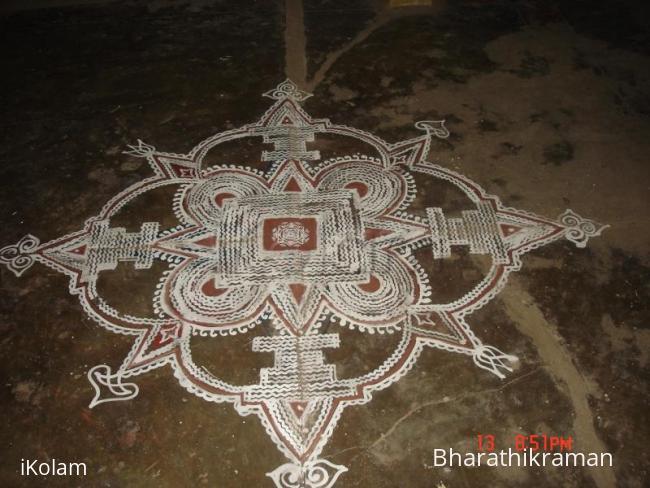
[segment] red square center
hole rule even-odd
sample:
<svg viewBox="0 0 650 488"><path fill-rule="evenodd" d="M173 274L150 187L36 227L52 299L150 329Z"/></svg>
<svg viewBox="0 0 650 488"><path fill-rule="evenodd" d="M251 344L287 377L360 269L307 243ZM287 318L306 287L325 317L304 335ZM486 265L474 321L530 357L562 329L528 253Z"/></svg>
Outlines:
<svg viewBox="0 0 650 488"><path fill-rule="evenodd" d="M318 228L317 219L313 217L279 217L277 218L268 218L263 221L263 249L267 251L285 251L289 250L310 251L317 249L318 241Z"/></svg>

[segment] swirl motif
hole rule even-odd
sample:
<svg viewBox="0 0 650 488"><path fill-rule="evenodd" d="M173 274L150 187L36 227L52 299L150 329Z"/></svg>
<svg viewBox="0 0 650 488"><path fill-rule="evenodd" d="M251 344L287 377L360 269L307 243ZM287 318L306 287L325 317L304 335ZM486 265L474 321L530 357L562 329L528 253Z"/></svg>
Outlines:
<svg viewBox="0 0 650 488"><path fill-rule="evenodd" d="M40 243L39 239L32 235L27 234L19 242L14 245L9 245L0 249L0 263L4 264L18 277L22 275L34 262L33 253L36 250Z"/></svg>
<svg viewBox="0 0 650 488"><path fill-rule="evenodd" d="M343 473L347 471L346 467L341 465L337 465L323 459L318 459L301 465L289 463L279 466L275 471L266 474L274 481L277 488L329 488L333 486L337 478Z"/></svg>
<svg viewBox="0 0 650 488"><path fill-rule="evenodd" d="M290 98L299 102L303 101L312 96L311 94L299 89L291 80L288 79L281 83L274 89L264 93L264 96L276 100L280 100L286 98Z"/></svg>
<svg viewBox="0 0 650 488"><path fill-rule="evenodd" d="M610 227L607 225L603 225L599 224L594 221L584 218L569 209L558 217L559 223L566 228L564 236L565 235L566 239L574 243L578 248L585 248L589 238L600 235L605 228Z"/></svg>

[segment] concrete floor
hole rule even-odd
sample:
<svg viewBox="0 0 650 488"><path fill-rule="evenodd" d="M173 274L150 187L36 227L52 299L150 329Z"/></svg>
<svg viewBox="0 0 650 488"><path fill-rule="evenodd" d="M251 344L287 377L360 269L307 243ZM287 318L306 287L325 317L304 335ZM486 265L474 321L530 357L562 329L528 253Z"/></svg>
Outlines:
<svg viewBox="0 0 650 488"><path fill-rule="evenodd" d="M1 22L3 115L0 154L3 188L0 198L4 247L31 232L44 242L78 230L115 194L152 173L145 161L121 153L139 138L169 152L184 153L212 134L254 122L270 105L261 95L288 76L313 95L302 105L313 116L367 131L393 143L418 136L414 121L445 118L451 137L432 141L430 160L467 176L509 206L554 218L567 207L610 227L581 250L563 239L528 254L503 291L470 318L475 333L520 359L505 381L475 367L463 356L427 348L407 376L373 396L372 402L346 409L320 457L349 468L336 482L336 487L461 487L488 486L644 487L649 484L649 439L650 304L650 169L650 43L648 7L629 1L433 1L433 6L391 9L378 2L324 0L279 2L154 0L145 2L34 2L28 11L7 4ZM231 405L207 402L181 388L168 366L137 377L140 393L136 399L87 408L93 393L85 373L96 364L118 365L129 352L133 338L110 333L94 324L68 290L67 277L37 264L18 278L2 267L0 303L0 363L2 372L0 485L7 486L185 486L254 487L273 486L266 474L286 461L254 416L240 417ZM612 452L614 468L432 468L434 448L474 449L478 432L509 440L517 432L575 436L578 450ZM261 366L243 354L232 357L214 340L197 338L193 347L202 364L234 382L256 381ZM20 458L57 459L89 463L87 478L20 477ZM363 342L330 358L340 371L375 361L380 345ZM110 300L134 314L151 309L150 296L114 284ZM455 275L439 269L439 294L451 296L478 272L470 264ZM165 219L169 196L158 194L133 211L135 217ZM252 157L249 148L233 147L220 158L237 165ZM136 278L130 266L119 266L115 276ZM233 350L251 351L244 336Z"/></svg>

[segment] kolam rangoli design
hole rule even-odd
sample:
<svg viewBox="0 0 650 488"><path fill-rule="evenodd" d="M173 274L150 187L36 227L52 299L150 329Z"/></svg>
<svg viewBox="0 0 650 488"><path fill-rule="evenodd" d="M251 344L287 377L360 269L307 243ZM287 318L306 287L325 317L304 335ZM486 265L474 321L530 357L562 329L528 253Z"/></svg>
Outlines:
<svg viewBox="0 0 650 488"><path fill-rule="evenodd" d="M510 272L519 269L522 254L563 237L582 247L605 228L568 210L554 220L507 207L464 176L426 161L432 138L449 136L442 121L418 121L422 136L392 145L369 133L321 119L312 119L299 104L310 96L288 80L265 95L275 102L257 122L214 135L185 155L160 152L139 140L127 153L147 160L155 174L116 195L79 231L45 243L30 235L0 250L0 261L19 277L36 261L70 276L70 291L95 321L112 332L134 336L134 346L118 369L98 364L87 373L96 393L89 406L136 397L139 386L127 381L154 368L170 365L183 388L211 402L230 402L240 415L256 415L288 462L268 474L277 487L331 487L346 468L318 458L346 407L370 402L373 392L387 387L407 373L425 346L465 355L477 366L503 379L516 358L482 342L469 327L467 317L491 300L504 286ZM220 341L261 328L250 344L251 354L273 355L274 365L260 370L258 383L242 385L230 384L194 362L190 338L198 335ZM165 264L153 297L154 316L138 317L117 310L103 298L97 285L99 276L125 262L139 272L153 272L155 260ZM421 257L424 250L429 262L451 258L453 247L491 258L491 266L482 279L459 299L439 304ZM377 368L358 376L338 378L336 365L327 360L327 351L340 348L345 327L366 334L389 334L397 338ZM131 202L163 186L177 189L170 206L179 224L165 229L160 222L144 222L131 231L113 224L115 215ZM410 211L417 192L415 176L453 186L468 198L469 206L452 217L436 206ZM221 144L259 137L268 149L261 152L262 170L233 165L207 165L205 154L219 150ZM351 138L369 149L367 153L324 159L307 145L324 136Z"/></svg>

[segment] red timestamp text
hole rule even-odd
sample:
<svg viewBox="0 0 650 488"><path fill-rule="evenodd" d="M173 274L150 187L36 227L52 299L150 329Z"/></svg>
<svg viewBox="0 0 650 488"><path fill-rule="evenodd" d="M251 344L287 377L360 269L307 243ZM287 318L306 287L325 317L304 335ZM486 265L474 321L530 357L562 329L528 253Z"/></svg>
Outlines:
<svg viewBox="0 0 650 488"><path fill-rule="evenodd" d="M540 434L516 434L512 437L512 441L508 447L514 446L514 451L526 451L530 450L534 452L541 451L573 451L573 440L572 436L567 436ZM491 452L495 450L497 446L496 436L491 434L477 434L477 446L479 451L487 452Z"/></svg>

